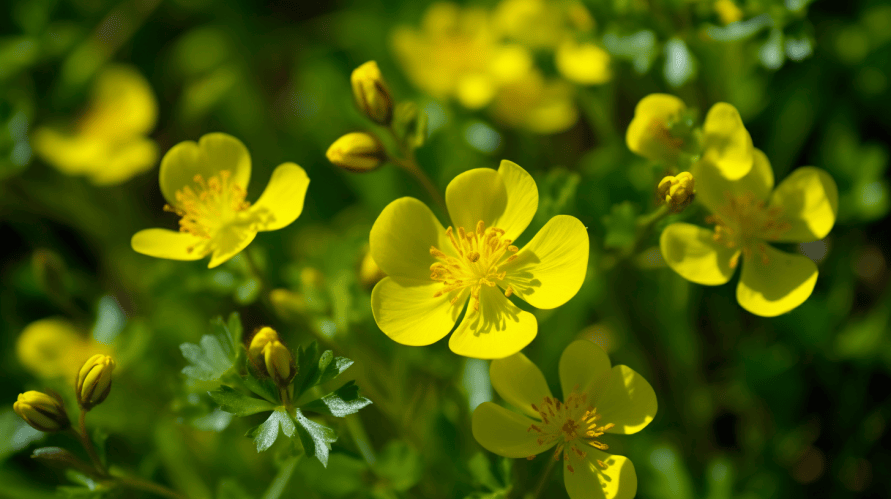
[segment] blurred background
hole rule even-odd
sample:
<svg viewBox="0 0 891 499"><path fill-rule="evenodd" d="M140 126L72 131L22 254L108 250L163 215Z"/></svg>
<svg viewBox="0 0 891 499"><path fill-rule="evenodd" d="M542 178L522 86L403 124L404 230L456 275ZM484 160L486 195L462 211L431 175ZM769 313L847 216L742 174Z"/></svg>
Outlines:
<svg viewBox="0 0 891 499"><path fill-rule="evenodd" d="M291 348L314 341L357 362L347 373L374 404L349 421L332 422L340 435L326 470L315 460L303 459L279 494L303 497L520 497L535 488L548 459L506 460L484 451L470 435L470 413L493 396L486 362L455 356L443 341L424 348L397 345L376 328L368 302L377 271L366 255L369 228L385 205L403 194L431 201L415 180L391 164L366 175L339 170L324 158L329 144L348 131L379 131L353 106L349 77L355 66L376 59L397 100L416 102L429 126L417 160L441 190L458 173L512 159L534 175L540 192L540 209L521 244L556 213L575 214L589 228L592 255L585 285L576 297L558 310L538 311L539 335L525 351L559 394L556 363L566 344L578 337L590 338L651 382L660 404L655 421L639 434L607 441L614 452L629 456L637 469L640 499L891 496L891 438L891 318L888 147L891 130L891 7L885 1L731 0L468 1L456 4L378 0L322 2L174 0L7 0L0 11L0 498L54 498L58 484L69 497L96 497L60 471L31 460L29 448L53 444L79 452L74 438L32 431L11 410L19 392L54 388L71 402L74 372L89 353L109 352L119 361L110 398L89 415L89 424L106 436L110 462L196 498L266 498L286 452L282 443L259 455L244 433L263 419L236 419L216 408L204 391L185 382L180 343L197 343L214 317L239 311L246 332L272 324ZM623 138L637 101L651 92L673 93L702 114L717 101L736 105L755 143L771 160L778 182L799 165L827 169L840 187L838 224L824 241L785 247L816 260L821 274L811 299L790 313L773 319L752 316L737 305L733 283L713 288L690 284L666 267L658 252L658 229L676 219L702 223L705 212L695 208L665 221L628 257L636 217L655 209L653 191L665 168L630 153ZM291 160L305 168L311 180L303 215L285 230L262 233L243 255L211 271L205 263L149 259L129 248L132 234L146 227L176 228L177 216L164 212L156 165L171 146L218 130L244 141L254 160L248 200L256 200L276 165ZM546 482L540 497L566 496L559 471Z"/></svg>

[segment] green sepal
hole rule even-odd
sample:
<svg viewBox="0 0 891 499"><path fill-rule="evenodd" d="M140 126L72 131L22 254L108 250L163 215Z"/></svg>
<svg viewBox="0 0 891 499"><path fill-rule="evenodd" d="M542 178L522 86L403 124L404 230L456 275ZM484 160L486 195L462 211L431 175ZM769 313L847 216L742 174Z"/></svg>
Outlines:
<svg viewBox="0 0 891 499"><path fill-rule="evenodd" d="M215 390L207 392L211 398L219 405L222 410L233 414L240 417L246 416L266 411L270 411L275 409L275 405L269 401L252 397L244 393L238 391L228 386L223 385Z"/></svg>
<svg viewBox="0 0 891 499"><path fill-rule="evenodd" d="M355 381L351 380L338 389L320 398L303 405L303 409L321 414L330 415L336 417L344 417L348 415L356 413L361 409L373 403L368 399L358 395L359 388Z"/></svg>

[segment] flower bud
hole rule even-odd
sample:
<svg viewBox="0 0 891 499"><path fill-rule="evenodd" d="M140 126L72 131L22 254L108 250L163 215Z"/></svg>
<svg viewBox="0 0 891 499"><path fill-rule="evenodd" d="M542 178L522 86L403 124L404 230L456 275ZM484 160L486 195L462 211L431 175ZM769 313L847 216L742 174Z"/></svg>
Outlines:
<svg viewBox="0 0 891 499"><path fill-rule="evenodd" d="M657 191L657 195L661 202L666 203L672 211L676 213L681 211L693 201L695 193L695 184L693 176L688 172L683 172L675 176L667 176L658 184Z"/></svg>
<svg viewBox="0 0 891 499"><path fill-rule="evenodd" d="M336 140L329 148L326 155L330 162L339 167L358 173L370 172L381 166L387 159L387 153L382 143L373 135L363 132L354 132L345 135Z"/></svg>
<svg viewBox="0 0 891 499"><path fill-rule="evenodd" d="M78 374L75 388L78 402L82 408L86 411L103 402L110 392L113 371L116 364L109 355L97 354L89 358L81 368Z"/></svg>
<svg viewBox="0 0 891 499"><path fill-rule="evenodd" d="M358 67L352 72L351 79L353 94L357 107L370 119L376 123L386 126L391 123L393 111L393 100L387 85L383 78L376 61L369 61Z"/></svg>
<svg viewBox="0 0 891 499"><path fill-rule="evenodd" d="M285 386L293 374L291 352L282 344L276 331L269 327L263 327L257 333L252 340L248 349L249 359L259 368L264 370L280 386Z"/></svg>
<svg viewBox="0 0 891 499"><path fill-rule="evenodd" d="M50 432L65 430L71 425L61 400L45 393L34 391L28 391L18 395L17 401L13 405L14 411L31 426L39 431Z"/></svg>

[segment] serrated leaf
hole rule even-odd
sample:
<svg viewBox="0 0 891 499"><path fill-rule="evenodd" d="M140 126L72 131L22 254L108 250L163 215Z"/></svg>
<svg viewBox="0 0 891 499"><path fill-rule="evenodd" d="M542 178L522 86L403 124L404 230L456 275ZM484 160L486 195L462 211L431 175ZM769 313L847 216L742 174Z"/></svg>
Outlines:
<svg viewBox="0 0 891 499"><path fill-rule="evenodd" d="M337 440L337 436L335 431L328 427L314 422L305 417L301 411L297 408L294 420L297 424L297 433L307 455L315 457L326 467L327 467L331 444Z"/></svg>
<svg viewBox="0 0 891 499"><path fill-rule="evenodd" d="M354 381L350 381L338 389L318 399L303 405L303 409L323 414L331 415L337 417L344 417L348 415L353 414L372 403L369 399L359 396L358 392L359 388Z"/></svg>
<svg viewBox="0 0 891 499"><path fill-rule="evenodd" d="M219 405L222 410L233 414L240 417L246 416L266 411L270 411L275 409L275 405L266 400L255 398L234 389L228 386L222 385L218 389L208 392L212 399Z"/></svg>
<svg viewBox="0 0 891 499"><path fill-rule="evenodd" d="M254 370L248 369L249 375L241 377L242 381L247 388L257 395L272 403L277 404L279 403L277 386L270 378L257 378L254 374Z"/></svg>
<svg viewBox="0 0 891 499"><path fill-rule="evenodd" d="M323 384L334 379L355 363L351 359L344 357L335 357L322 371L316 384Z"/></svg>
<svg viewBox="0 0 891 499"><path fill-rule="evenodd" d="M299 398L301 394L313 385L309 384L310 380L317 379L319 352L317 342L313 342L304 347L302 346L297 349L295 357L295 362L297 369L297 373L292 381L295 390L294 397L295 399Z"/></svg>
<svg viewBox="0 0 891 499"><path fill-rule="evenodd" d="M214 333L210 335L204 335L198 344L184 343L180 345L183 356L192 364L182 369L182 373L191 378L201 381L215 381L232 368L236 359L236 346L230 333L229 327L219 317L212 322Z"/></svg>
<svg viewBox="0 0 891 499"><path fill-rule="evenodd" d="M280 430L288 437L294 436L295 426L293 419L283 410L274 410L264 423L248 431L246 435L254 440L258 452L262 452L268 449L276 440Z"/></svg>

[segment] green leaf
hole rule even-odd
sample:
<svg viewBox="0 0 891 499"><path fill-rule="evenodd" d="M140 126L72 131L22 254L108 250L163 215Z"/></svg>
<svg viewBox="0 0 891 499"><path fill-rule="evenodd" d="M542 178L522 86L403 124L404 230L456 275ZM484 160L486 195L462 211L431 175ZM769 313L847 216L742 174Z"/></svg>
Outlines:
<svg viewBox="0 0 891 499"><path fill-rule="evenodd" d="M337 417L344 417L350 414L353 414L372 403L369 399L359 396L359 387L351 380L335 391L302 406L303 409L322 414L331 415Z"/></svg>
<svg viewBox="0 0 891 499"><path fill-rule="evenodd" d="M286 436L290 437L294 435L295 427L293 419L281 408L272 412L267 420L262 424L248 431L246 435L254 440L258 452L262 452L268 449L276 441L280 429Z"/></svg>
<svg viewBox="0 0 891 499"><path fill-rule="evenodd" d="M318 347L317 342L313 342L305 347L298 347L295 357L295 362L297 369L297 373L292 381L295 390L294 397L296 399L305 391L312 386L308 381L318 379L317 375L319 367L317 359L319 358Z"/></svg>
<svg viewBox="0 0 891 499"><path fill-rule="evenodd" d="M237 346L241 345L243 332L240 316L237 312L232 312L229 316L227 323L228 334L234 348L237 350Z"/></svg>
<svg viewBox="0 0 891 499"><path fill-rule="evenodd" d="M183 355L191 364L183 369L182 373L191 378L201 381L216 381L233 367L236 359L237 347L240 343L240 339L236 340L230 328L220 316L212 322L213 334L203 336L198 345L187 343L180 344L180 348ZM234 321L230 318L231 323L237 323L237 314L232 314L236 316ZM240 331L238 331L238 337L240 338Z"/></svg>
<svg viewBox="0 0 891 499"><path fill-rule="evenodd" d="M217 490L216 499L253 499L253 496L248 493L234 478L224 478L218 483Z"/></svg>
<svg viewBox="0 0 891 499"><path fill-rule="evenodd" d="M17 415L13 411L10 404L7 409L0 413L0 462L2 462L5 458L26 447L31 443L44 438L47 434L33 428Z"/></svg>
<svg viewBox="0 0 891 499"><path fill-rule="evenodd" d="M72 468L84 474L96 474L95 470L92 465L82 460L67 450L59 447L41 447L33 450L31 458L48 465L64 468Z"/></svg>
<svg viewBox="0 0 891 499"><path fill-rule="evenodd" d="M347 357L335 357L332 362L328 363L323 369L320 358L320 375L316 384L323 384L334 379L341 374L347 369L355 363ZM323 355L332 353L330 350L325 352Z"/></svg>
<svg viewBox="0 0 891 499"><path fill-rule="evenodd" d="M612 206L610 215L604 216L603 221L606 231L606 235L604 239L604 247L609 248L618 249L630 247L635 242L637 229L636 222L636 215L637 210L634 204L628 201L623 202Z"/></svg>
<svg viewBox="0 0 891 499"><path fill-rule="evenodd" d="M255 394L274 404L279 404L279 399L278 390L274 382L269 378L259 378L255 376L253 370L249 369L249 375L241 377L241 379L245 386Z"/></svg>
<svg viewBox="0 0 891 499"><path fill-rule="evenodd" d="M256 398L235 390L228 386L224 385L215 390L208 392L212 399L225 411L241 417L261 412L274 410L275 406L268 401Z"/></svg>
<svg viewBox="0 0 891 499"><path fill-rule="evenodd" d="M328 459L332 442L337 441L337 436L334 430L326 426L314 422L305 417L301 411L297 408L294 420L297 424L297 433L307 455L315 457L327 468Z"/></svg>

